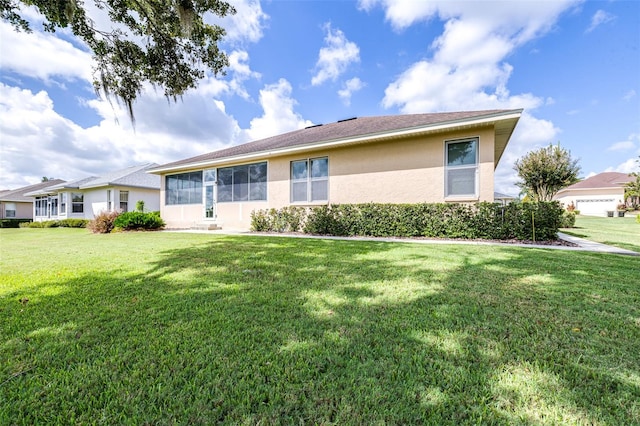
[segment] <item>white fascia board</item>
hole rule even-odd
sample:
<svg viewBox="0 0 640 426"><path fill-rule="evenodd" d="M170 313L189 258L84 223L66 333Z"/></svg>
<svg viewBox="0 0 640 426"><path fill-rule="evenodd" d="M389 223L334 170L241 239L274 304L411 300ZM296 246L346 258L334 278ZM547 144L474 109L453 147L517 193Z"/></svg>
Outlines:
<svg viewBox="0 0 640 426"><path fill-rule="evenodd" d="M404 129L362 135L358 136L325 141L302 145L282 148L266 151L262 151L186 164L175 167L153 169L146 172L153 174L162 174L216 166L222 164L244 162L297 153L325 148L331 148L365 142L372 142L382 139L388 139L404 137L422 133L432 133L454 129L461 126L468 127L480 126L506 120L520 118L522 110L518 110L505 114L495 114L469 119L464 119Z"/></svg>

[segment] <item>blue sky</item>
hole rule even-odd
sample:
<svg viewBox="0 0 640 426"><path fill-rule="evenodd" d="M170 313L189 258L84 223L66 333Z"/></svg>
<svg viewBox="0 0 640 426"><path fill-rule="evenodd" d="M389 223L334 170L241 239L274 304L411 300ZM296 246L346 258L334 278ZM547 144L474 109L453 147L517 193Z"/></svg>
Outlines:
<svg viewBox="0 0 640 426"><path fill-rule="evenodd" d="M227 19L207 18L226 27L227 35L222 46L232 62L225 76L207 76L198 87L176 103L168 103L161 94L150 89L135 103L136 124L134 130L123 108L95 95L91 86L91 54L68 32L42 33L38 14L26 10L35 30L32 34L16 33L7 23L0 22L0 189L14 188L37 182L44 176L70 180L103 173L143 162L166 163L314 124L332 122L349 117L466 110L525 108L524 114L496 171L496 190L516 195L514 161L534 149L558 142L579 159L583 177L605 171L631 172L639 169L635 161L640 154L640 1L411 1L389 0L331 1L232 1L239 13ZM87 0L93 18L101 26L109 23Z"/></svg>

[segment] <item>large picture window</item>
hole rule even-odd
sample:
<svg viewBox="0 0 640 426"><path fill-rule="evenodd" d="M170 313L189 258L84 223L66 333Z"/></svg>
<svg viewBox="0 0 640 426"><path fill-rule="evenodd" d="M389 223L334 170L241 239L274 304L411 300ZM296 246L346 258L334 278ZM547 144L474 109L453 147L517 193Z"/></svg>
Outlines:
<svg viewBox="0 0 640 426"><path fill-rule="evenodd" d="M445 197L456 197L471 196L476 197L477 193L478 150L478 138L464 140L452 141L446 142L446 172L445 184L446 188L445 193Z"/></svg>
<svg viewBox="0 0 640 426"><path fill-rule="evenodd" d="M295 161L291 161L291 202L303 202L328 201L328 157L311 159Z"/></svg>
<svg viewBox="0 0 640 426"><path fill-rule="evenodd" d="M167 205L186 204L201 204L203 196L202 190L203 182L202 170L196 172L184 173L166 176L166 185L165 189Z"/></svg>
<svg viewBox="0 0 640 426"><path fill-rule="evenodd" d="M223 202L256 201L263 201L267 199L267 162L229 167L218 169L217 202Z"/></svg>

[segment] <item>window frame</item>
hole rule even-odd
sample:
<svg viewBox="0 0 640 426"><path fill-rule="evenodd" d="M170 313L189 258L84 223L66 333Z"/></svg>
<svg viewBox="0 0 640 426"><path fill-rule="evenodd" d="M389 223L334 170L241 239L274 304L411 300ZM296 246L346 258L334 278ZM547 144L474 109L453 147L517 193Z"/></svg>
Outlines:
<svg viewBox="0 0 640 426"><path fill-rule="evenodd" d="M203 170L194 171L165 175L165 205L193 205L202 204L203 200ZM170 187L170 179L175 179L176 183L176 188L172 189ZM199 179L192 179L199 174ZM176 195L172 201L171 198L172 194ZM195 193L199 188L199 191L197 197ZM196 183L192 187L191 183ZM186 187L183 186L187 183Z"/></svg>
<svg viewBox="0 0 640 426"><path fill-rule="evenodd" d="M80 192L71 192L71 213L73 214L77 214L84 213L84 193ZM74 199L74 195L79 195L80 197L80 201L75 201ZM79 209L75 209L78 207L79 205Z"/></svg>
<svg viewBox="0 0 640 426"><path fill-rule="evenodd" d="M290 204L326 204L329 200L329 179L330 175L329 156L321 156L319 157L312 157L290 161ZM326 175L313 177L313 172L312 161L326 160ZM322 199L314 199L313 192L313 183L325 182L326 188L326 198ZM294 164L298 163L304 163L306 168L306 176L303 178L294 179ZM295 198L294 186L305 183L306 200L300 200Z"/></svg>
<svg viewBox="0 0 640 426"><path fill-rule="evenodd" d="M477 199L479 195L479 156L480 140L479 136L473 136L464 138L448 140L445 140L444 145L444 192L445 200ZM475 143L475 155L474 162L471 164L449 165L449 148L451 145L470 142ZM474 188L472 193L450 193L450 178L449 176L451 171L455 172L462 170L473 170Z"/></svg>
<svg viewBox="0 0 640 426"><path fill-rule="evenodd" d="M17 204L13 202L7 202L4 204L5 210L5 218L16 218L17 212Z"/></svg>
<svg viewBox="0 0 640 426"><path fill-rule="evenodd" d="M60 215L66 215L67 196L67 192L63 192L59 194L58 193L59 201Z"/></svg>
<svg viewBox="0 0 640 426"><path fill-rule="evenodd" d="M235 166L220 167L216 169L217 177L217 188L215 192L216 203L233 203L256 202L268 201L268 183L269 165L268 161L260 161L258 162L234 165ZM246 168L246 184L246 198L242 193L238 193L239 197L236 197L236 192L242 190L240 186L235 184L236 174L240 177L243 168ZM252 181L251 176L252 167L261 166L262 164L265 167L264 180ZM262 198L253 198L252 195L253 194L252 187L260 184L264 184L264 193ZM228 185L220 186L220 179L221 173L224 177L229 171L231 180ZM231 199L221 199L221 194L225 197L230 190Z"/></svg>
<svg viewBox="0 0 640 426"><path fill-rule="evenodd" d="M129 198L129 191L119 191L119 208L121 212L128 212ZM123 195L127 198L123 200Z"/></svg>

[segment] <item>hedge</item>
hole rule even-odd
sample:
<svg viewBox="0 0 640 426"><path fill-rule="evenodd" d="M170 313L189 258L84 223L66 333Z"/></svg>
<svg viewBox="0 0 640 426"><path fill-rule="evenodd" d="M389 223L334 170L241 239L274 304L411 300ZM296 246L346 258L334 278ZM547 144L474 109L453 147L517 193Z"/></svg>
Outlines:
<svg viewBox="0 0 640 426"><path fill-rule="evenodd" d="M1 220L0 221L0 228L18 228L20 227L22 223L27 223L31 222L31 219L3 219Z"/></svg>
<svg viewBox="0 0 640 426"><path fill-rule="evenodd" d="M555 240L562 220L563 210L558 202L521 203L511 203L505 206L498 203L483 202L475 204L441 203L399 204L381 204L377 203L328 205L307 208L297 207L253 211L251 217L251 226L253 231L282 232L300 232L319 235L392 237L422 237L474 239Z"/></svg>
<svg viewBox="0 0 640 426"><path fill-rule="evenodd" d="M39 222L35 222L21 223L20 226L22 228L53 228L58 227L81 228L85 228L90 220L84 219L77 219L69 218L71 219L53 220Z"/></svg>
<svg viewBox="0 0 640 426"><path fill-rule="evenodd" d="M146 213L135 211L122 213L115 218L113 225L117 228L123 230L153 230L162 229L165 225L164 221L162 220L158 211Z"/></svg>

